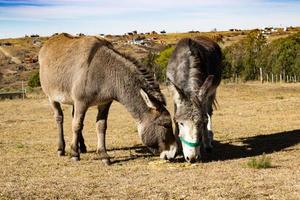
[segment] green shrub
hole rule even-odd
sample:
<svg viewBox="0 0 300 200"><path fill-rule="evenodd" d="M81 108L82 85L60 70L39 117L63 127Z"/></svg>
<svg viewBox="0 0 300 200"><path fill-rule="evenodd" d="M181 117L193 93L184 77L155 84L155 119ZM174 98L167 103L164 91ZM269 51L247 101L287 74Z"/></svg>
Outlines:
<svg viewBox="0 0 300 200"><path fill-rule="evenodd" d="M252 158L247 162L247 166L250 168L259 169L271 168L272 167L271 163L271 159L266 157L265 152L261 157L260 159Z"/></svg>
<svg viewBox="0 0 300 200"><path fill-rule="evenodd" d="M29 78L28 82L28 86L32 87L32 88L41 86L40 85L39 71L34 71L36 72L33 72L31 76Z"/></svg>
<svg viewBox="0 0 300 200"><path fill-rule="evenodd" d="M160 53L155 60L156 68L155 67L155 72L157 80L158 80L162 82L166 81L166 71L169 59L173 52L175 48L174 46L169 46L171 47L168 47L162 51Z"/></svg>
<svg viewBox="0 0 300 200"><path fill-rule="evenodd" d="M147 57L142 60L142 63L145 65L155 73L156 79L160 82L165 82L166 80L166 71L169 59L171 55L175 48L174 46L168 46L158 54L150 51L147 56Z"/></svg>

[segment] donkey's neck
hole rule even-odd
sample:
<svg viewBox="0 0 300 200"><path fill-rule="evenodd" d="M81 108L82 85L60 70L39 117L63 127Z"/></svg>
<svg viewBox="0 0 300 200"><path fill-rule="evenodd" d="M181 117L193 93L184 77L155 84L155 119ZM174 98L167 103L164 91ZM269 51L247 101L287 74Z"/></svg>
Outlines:
<svg viewBox="0 0 300 200"><path fill-rule="evenodd" d="M137 123L142 123L147 120L149 115L151 115L151 111L145 102L140 92L142 88L142 85L149 84L144 79L140 77L141 75L138 71L138 66L133 62L115 51L110 51L111 55L114 59L114 65L117 69L116 70L116 83L114 90L116 93L116 100L123 104L130 113Z"/></svg>
<svg viewBox="0 0 300 200"><path fill-rule="evenodd" d="M121 95L118 95L118 100L121 104L125 106L128 111L139 125L141 123L145 120L146 120L146 116L151 114L150 109L145 102L142 97L139 90L141 90L137 87L136 87L132 90L126 90L126 94L125 92L121 92Z"/></svg>

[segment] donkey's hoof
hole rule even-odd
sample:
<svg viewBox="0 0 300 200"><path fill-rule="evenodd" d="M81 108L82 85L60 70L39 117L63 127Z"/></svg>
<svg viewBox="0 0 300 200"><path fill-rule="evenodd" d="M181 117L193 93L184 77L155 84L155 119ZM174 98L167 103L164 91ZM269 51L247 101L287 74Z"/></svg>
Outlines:
<svg viewBox="0 0 300 200"><path fill-rule="evenodd" d="M87 149L85 148L80 148L79 151L81 153L87 153Z"/></svg>
<svg viewBox="0 0 300 200"><path fill-rule="evenodd" d="M60 156L65 156L65 151L61 150L59 150L58 149L57 154L60 158Z"/></svg>
<svg viewBox="0 0 300 200"><path fill-rule="evenodd" d="M105 164L107 166L111 165L111 163L110 159L106 158L101 160L103 164Z"/></svg>
<svg viewBox="0 0 300 200"><path fill-rule="evenodd" d="M100 159L109 159L110 158L106 151L101 150L97 150L96 152L99 156Z"/></svg>
<svg viewBox="0 0 300 200"><path fill-rule="evenodd" d="M71 157L71 160L74 161L79 161L81 159L78 157Z"/></svg>

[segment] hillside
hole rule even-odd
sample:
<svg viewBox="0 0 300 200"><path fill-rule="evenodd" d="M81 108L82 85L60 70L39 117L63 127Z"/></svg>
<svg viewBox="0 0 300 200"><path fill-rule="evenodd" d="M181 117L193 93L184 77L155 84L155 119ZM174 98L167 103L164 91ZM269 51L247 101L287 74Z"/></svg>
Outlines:
<svg viewBox="0 0 300 200"><path fill-rule="evenodd" d="M39 50L46 38L20 38L16 39L8 39L0 40L0 90L4 91L9 90L15 90L20 88L22 82L23 80L25 84L33 71L38 69L39 65L38 64L38 54Z"/></svg>
<svg viewBox="0 0 300 200"><path fill-rule="evenodd" d="M39 68L38 61L38 53L40 48L47 39L47 37L33 37L28 37L12 39L0 39L0 91L7 91L20 90L23 80L25 87L31 74ZM150 51L159 52L168 45L173 45L182 38L188 37L207 36L217 41L221 47L229 46L243 38L244 38L249 31L236 30L238 31L210 32L200 32L178 33L159 34L155 33L147 34L137 34L118 36L107 35L105 38L114 44L115 48L140 60L146 57ZM279 30L275 32L271 32L267 35L268 41L272 41L281 37L285 37L296 32L300 32L300 28L294 28L293 30L287 31ZM142 43L136 43L141 41L145 41ZM137 37L141 40L136 41Z"/></svg>

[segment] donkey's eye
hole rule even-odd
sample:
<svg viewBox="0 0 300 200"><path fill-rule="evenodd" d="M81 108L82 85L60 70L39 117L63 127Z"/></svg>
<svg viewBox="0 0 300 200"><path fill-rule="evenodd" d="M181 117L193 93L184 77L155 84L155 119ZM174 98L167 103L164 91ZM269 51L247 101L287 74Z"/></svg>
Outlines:
<svg viewBox="0 0 300 200"><path fill-rule="evenodd" d="M178 123L180 124L178 125L183 126L183 123L181 122Z"/></svg>
<svg viewBox="0 0 300 200"><path fill-rule="evenodd" d="M169 124L164 124L163 127L167 129L171 128L173 127Z"/></svg>

